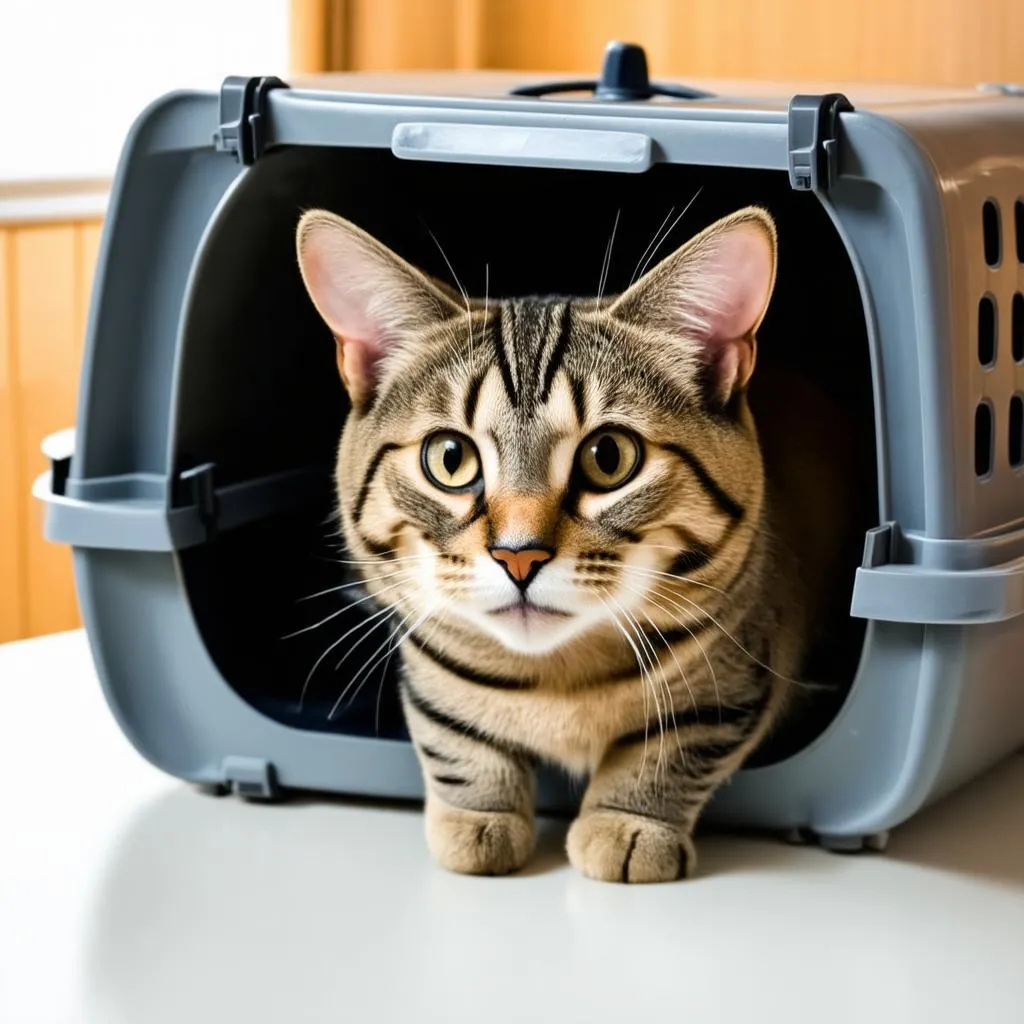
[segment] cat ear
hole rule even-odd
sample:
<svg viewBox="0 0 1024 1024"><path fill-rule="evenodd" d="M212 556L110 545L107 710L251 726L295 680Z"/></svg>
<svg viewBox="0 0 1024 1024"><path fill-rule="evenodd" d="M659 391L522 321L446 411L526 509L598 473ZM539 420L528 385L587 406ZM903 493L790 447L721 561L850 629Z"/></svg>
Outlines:
<svg viewBox="0 0 1024 1024"><path fill-rule="evenodd" d="M755 333L765 314L774 287L777 259L777 237L774 223L767 211L750 206L715 223L660 263L612 304L610 315L633 324L649 325L677 335L696 345L696 356L708 368L710 384L716 399L724 405L734 393L747 385L754 368L756 350Z"/></svg>
<svg viewBox="0 0 1024 1024"><path fill-rule="evenodd" d="M354 405L364 404L372 395L382 368L382 361L429 326L460 314L458 306L433 282L363 230L326 210L313 210L304 214L298 225L296 239L300 271L311 300L337 340L337 368Z"/></svg>

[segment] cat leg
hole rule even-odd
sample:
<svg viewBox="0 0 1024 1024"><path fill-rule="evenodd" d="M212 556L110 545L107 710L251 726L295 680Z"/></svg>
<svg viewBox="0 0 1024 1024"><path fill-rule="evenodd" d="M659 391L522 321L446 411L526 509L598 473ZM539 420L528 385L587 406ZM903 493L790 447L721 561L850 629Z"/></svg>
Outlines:
<svg viewBox="0 0 1024 1024"><path fill-rule="evenodd" d="M652 722L649 728L624 736L610 745L591 779L579 813L568 832L567 847L570 863L588 877L608 881L633 882L662 882L686 878L695 870L696 858L692 837L698 818L718 786L733 774L756 743L764 707L758 707L742 718L733 711L727 724L714 725L714 712L709 710L708 725L675 728L672 719Z"/></svg>
<svg viewBox="0 0 1024 1024"><path fill-rule="evenodd" d="M402 693L407 723L423 774L426 794L425 809L426 836L429 849L439 865L459 873L487 875L507 874L523 866L532 852L535 838L533 811L533 766L527 754L491 739L428 702L407 682Z"/></svg>

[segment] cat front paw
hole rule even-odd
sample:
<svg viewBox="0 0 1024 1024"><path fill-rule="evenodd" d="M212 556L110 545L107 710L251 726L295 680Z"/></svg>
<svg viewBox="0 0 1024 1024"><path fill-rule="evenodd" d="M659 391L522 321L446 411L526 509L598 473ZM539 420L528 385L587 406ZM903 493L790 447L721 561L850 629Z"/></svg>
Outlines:
<svg viewBox="0 0 1024 1024"><path fill-rule="evenodd" d="M604 881L628 883L645 883L674 881L688 877L695 867L696 857L692 840L670 824L624 812L601 810L586 811L572 823L567 838L567 851L571 864L588 877Z"/></svg>
<svg viewBox="0 0 1024 1024"><path fill-rule="evenodd" d="M437 801L429 801L426 814L426 830L428 847L437 862L447 869L458 873L478 875L504 875L521 868L529 858L534 846L534 827L532 819L520 813L477 811L454 808Z"/></svg>

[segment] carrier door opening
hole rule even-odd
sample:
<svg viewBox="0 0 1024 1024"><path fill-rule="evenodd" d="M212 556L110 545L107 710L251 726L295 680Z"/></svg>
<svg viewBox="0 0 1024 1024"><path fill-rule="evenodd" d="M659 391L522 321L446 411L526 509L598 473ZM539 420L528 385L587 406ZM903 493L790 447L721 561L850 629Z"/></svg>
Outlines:
<svg viewBox="0 0 1024 1024"><path fill-rule="evenodd" d="M390 650L401 618L377 608L354 579L333 516L333 462L347 403L337 376L333 341L305 295L295 257L294 229L303 211L321 206L353 221L420 269L455 287L452 270L471 296L497 298L530 295L590 296L617 293L688 238L720 217L750 203L766 207L779 229L779 271L774 297L758 334L758 371L775 366L807 377L856 421L860 448L864 531L877 524L873 394L862 299L844 246L815 196L791 191L785 173L659 165L641 175L405 162L381 150L292 148L271 152L248 171L210 232L194 290L182 355L176 469L213 461L221 484L308 465L322 469L323 493L298 512L248 525L180 554L182 570L193 613L212 657L231 687L262 713L296 728L397 739L405 736L396 687L398 655ZM797 714L757 756L761 764L793 753L819 734L842 704L854 677L863 644L864 623L849 618L821 638L803 674L815 687L800 687ZM848 608L859 546L835 584L838 603Z"/></svg>

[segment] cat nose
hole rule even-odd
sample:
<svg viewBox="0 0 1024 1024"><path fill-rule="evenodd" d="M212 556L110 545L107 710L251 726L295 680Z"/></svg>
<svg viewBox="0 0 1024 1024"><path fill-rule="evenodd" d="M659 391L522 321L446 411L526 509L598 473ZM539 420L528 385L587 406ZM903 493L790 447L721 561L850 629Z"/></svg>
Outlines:
<svg viewBox="0 0 1024 1024"><path fill-rule="evenodd" d="M493 547L488 550L494 559L501 564L509 576L521 590L525 591L543 564L552 559L555 553L550 549L530 545L517 548L507 548Z"/></svg>

